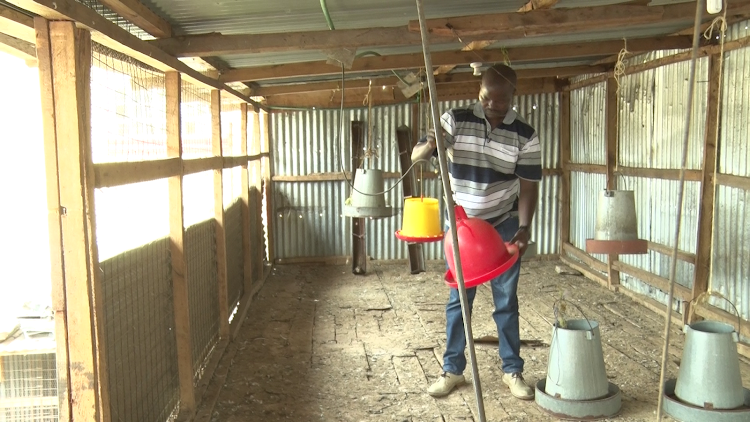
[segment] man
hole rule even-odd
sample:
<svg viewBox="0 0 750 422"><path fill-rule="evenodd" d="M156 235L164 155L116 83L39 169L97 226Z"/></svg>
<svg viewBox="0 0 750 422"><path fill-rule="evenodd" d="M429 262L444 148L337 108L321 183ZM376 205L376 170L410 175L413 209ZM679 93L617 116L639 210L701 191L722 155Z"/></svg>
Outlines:
<svg viewBox="0 0 750 422"><path fill-rule="evenodd" d="M530 229L538 195L538 183L542 177L540 144L535 130L518 116L511 106L517 80L515 71L504 65L494 65L484 73L481 83L478 102L468 107L449 110L440 119L446 145L450 178L456 204L462 206L470 217L480 218L492 224L505 241L515 243L523 255L530 241ZM516 398L528 400L534 398L534 389L527 385L522 375L524 362L520 355L519 314L517 292L520 269L520 258L513 267L490 282L495 308L493 315L499 338L499 353L504 374L502 380ZM443 373L428 389L429 394L436 397L448 395L454 387L465 382L464 371L466 367L465 347L466 343L458 289L450 289L450 296L446 308L446 350L444 354ZM415 145L411 160L426 159L435 153L436 144L433 131ZM466 289L470 313L477 287Z"/></svg>

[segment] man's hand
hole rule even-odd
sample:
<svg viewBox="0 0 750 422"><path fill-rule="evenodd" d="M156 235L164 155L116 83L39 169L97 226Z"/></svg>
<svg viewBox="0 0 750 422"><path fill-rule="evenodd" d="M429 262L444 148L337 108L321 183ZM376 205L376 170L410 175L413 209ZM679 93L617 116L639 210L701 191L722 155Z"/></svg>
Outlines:
<svg viewBox="0 0 750 422"><path fill-rule="evenodd" d="M427 142L419 143L414 147L411 155L411 159L415 162L421 160L428 160L432 156L433 152L436 148L436 142L435 133L434 129L429 129L425 137Z"/></svg>
<svg viewBox="0 0 750 422"><path fill-rule="evenodd" d="M436 139L435 130L433 129L429 129L426 134L427 142L430 146L432 148L436 148Z"/></svg>
<svg viewBox="0 0 750 422"><path fill-rule="evenodd" d="M530 232L528 227L523 226L519 228L519 229L511 240L510 244L511 243L517 245L519 249L520 256L523 256L527 248L530 241Z"/></svg>

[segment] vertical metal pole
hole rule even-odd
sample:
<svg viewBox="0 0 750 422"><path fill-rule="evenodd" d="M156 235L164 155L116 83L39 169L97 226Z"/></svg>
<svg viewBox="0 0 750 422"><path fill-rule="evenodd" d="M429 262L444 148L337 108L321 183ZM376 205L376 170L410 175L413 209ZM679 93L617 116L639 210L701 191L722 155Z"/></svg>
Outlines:
<svg viewBox="0 0 750 422"><path fill-rule="evenodd" d="M442 133L439 129L440 115L432 66L431 56L429 52L428 39L422 0L416 0L419 18L423 52L430 96L432 119L436 127L435 134L443 188L452 235L454 258L455 277L457 281L467 345L469 349L469 359L472 370L472 377L480 422L486 421L480 382L476 360L470 316L468 309L468 303L462 269L459 249L453 200L446 157L445 145Z"/></svg>

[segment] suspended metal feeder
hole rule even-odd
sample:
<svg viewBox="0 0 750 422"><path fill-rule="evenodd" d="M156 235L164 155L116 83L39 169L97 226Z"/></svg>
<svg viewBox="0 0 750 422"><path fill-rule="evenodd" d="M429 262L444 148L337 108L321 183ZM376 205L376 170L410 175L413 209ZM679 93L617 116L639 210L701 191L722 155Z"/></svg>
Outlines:
<svg viewBox="0 0 750 422"><path fill-rule="evenodd" d="M596 214L595 233L594 239L586 239L586 251L590 253L615 254L644 254L648 252L648 245L646 240L638 238L637 229L637 220L635 206L634 192L626 190L602 190L599 195Z"/></svg>
<svg viewBox="0 0 750 422"><path fill-rule="evenodd" d="M354 179L354 189L351 197L346 200L344 207L343 214L348 217L359 218L370 218L375 219L379 218L390 217L394 215L394 209L386 204L384 193L384 184L382 171L374 169L360 169L356 169L356 175Z"/></svg>

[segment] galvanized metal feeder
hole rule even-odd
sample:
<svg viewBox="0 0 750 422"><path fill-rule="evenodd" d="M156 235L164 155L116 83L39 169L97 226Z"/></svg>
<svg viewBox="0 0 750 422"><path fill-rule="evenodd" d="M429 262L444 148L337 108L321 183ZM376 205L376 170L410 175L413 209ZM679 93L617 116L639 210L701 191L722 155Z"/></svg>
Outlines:
<svg viewBox="0 0 750 422"><path fill-rule="evenodd" d="M382 171L374 169L360 169L356 169L356 175L354 179L354 187L352 195L345 203L343 213L346 217L361 218L369 218L376 219L394 216L394 209L386 204L384 194L384 184Z"/></svg>
<svg viewBox="0 0 750 422"><path fill-rule="evenodd" d="M617 254L644 254L648 252L647 240L637 238L637 220L635 206L634 192L625 190L602 190L599 195L596 215L595 238L586 240L586 251L590 253Z"/></svg>
<svg viewBox="0 0 750 422"><path fill-rule="evenodd" d="M535 400L538 406L548 413L561 419L584 420L596 420L611 417L617 414L621 407L621 393L616 385L608 381L605 370L599 326L597 322L586 319L568 320L564 329L558 321L553 328L552 339L549 352L547 377L536 384Z"/></svg>
<svg viewBox="0 0 750 422"><path fill-rule="evenodd" d="M665 381L663 399L663 410L675 419L685 422L719 421L724 422L750 421L750 390L743 388L736 345L740 337L731 325L715 321L705 320L684 327L686 339L677 379Z"/></svg>

